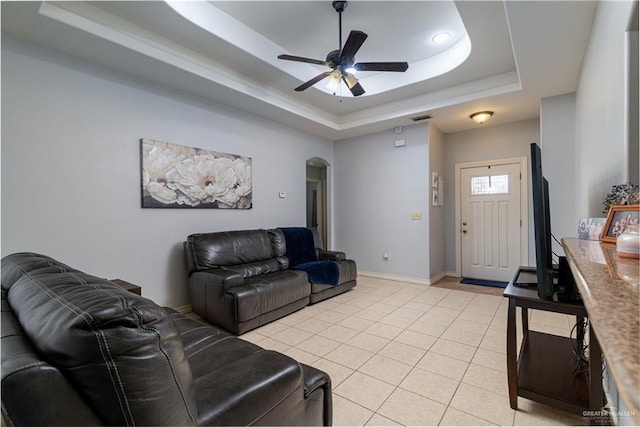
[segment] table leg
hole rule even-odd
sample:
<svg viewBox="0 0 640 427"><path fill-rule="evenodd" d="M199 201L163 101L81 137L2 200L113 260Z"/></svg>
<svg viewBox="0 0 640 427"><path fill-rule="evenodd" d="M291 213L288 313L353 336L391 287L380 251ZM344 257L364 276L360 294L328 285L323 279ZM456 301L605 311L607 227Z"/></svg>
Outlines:
<svg viewBox="0 0 640 427"><path fill-rule="evenodd" d="M507 371L510 407L513 409L517 409L517 340L516 315L516 303L514 298L509 298L508 304L507 323Z"/></svg>
<svg viewBox="0 0 640 427"><path fill-rule="evenodd" d="M576 332L576 340L578 344L578 348L582 348L584 344L584 337L585 317L580 316L576 316L577 331Z"/></svg>
<svg viewBox="0 0 640 427"><path fill-rule="evenodd" d="M522 312L522 319L523 335L523 339L524 341L527 337L529 328L528 327L528 308L524 307L521 308Z"/></svg>
<svg viewBox="0 0 640 427"><path fill-rule="evenodd" d="M602 380L602 351L594 331L593 326L590 322L589 327L589 405L591 410L597 410L601 409L604 403L604 394Z"/></svg>

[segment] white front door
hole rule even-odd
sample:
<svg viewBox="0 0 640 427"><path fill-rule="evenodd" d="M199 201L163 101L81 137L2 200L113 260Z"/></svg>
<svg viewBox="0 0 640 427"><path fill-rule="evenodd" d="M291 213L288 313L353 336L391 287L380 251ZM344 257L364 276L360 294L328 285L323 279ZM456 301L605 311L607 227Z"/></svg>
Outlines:
<svg viewBox="0 0 640 427"><path fill-rule="evenodd" d="M460 173L460 201L461 205L459 230L461 234L461 265L463 277L509 282L513 277L514 273L521 264L521 163L513 163L461 168Z"/></svg>

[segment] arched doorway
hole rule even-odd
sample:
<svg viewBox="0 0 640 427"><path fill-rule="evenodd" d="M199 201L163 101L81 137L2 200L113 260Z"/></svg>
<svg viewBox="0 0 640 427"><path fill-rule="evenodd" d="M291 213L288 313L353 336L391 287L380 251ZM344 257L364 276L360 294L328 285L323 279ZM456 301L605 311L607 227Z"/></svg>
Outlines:
<svg viewBox="0 0 640 427"><path fill-rule="evenodd" d="M316 227L322 237L324 249L328 248L328 191L327 168L328 164L324 159L318 158L311 158L306 161L306 209L307 227Z"/></svg>

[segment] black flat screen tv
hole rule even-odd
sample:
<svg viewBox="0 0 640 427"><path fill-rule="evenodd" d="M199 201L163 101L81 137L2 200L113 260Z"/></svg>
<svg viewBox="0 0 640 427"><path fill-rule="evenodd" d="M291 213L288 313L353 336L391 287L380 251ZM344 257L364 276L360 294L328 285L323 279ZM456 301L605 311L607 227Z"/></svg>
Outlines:
<svg viewBox="0 0 640 427"><path fill-rule="evenodd" d="M549 185L543 174L542 165L541 148L535 143L531 143L531 169L532 187L535 241L536 259L537 293L540 298L548 299L553 298L556 288L554 284L554 274L557 278L557 271L555 274L552 256L552 245L551 222L549 199Z"/></svg>

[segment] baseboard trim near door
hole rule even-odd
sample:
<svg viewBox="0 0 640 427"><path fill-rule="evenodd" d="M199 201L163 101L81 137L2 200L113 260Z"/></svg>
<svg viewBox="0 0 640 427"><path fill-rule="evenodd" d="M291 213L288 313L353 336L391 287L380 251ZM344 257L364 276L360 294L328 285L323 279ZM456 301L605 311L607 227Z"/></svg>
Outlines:
<svg viewBox="0 0 640 427"><path fill-rule="evenodd" d="M445 272L443 272L435 276L430 279L430 284L435 284L439 281L448 276L449 275Z"/></svg>
<svg viewBox="0 0 640 427"><path fill-rule="evenodd" d="M411 277L392 275L374 272L362 271L358 271L358 276L363 276L382 279L403 282L429 286L433 283L432 280L423 279Z"/></svg>

